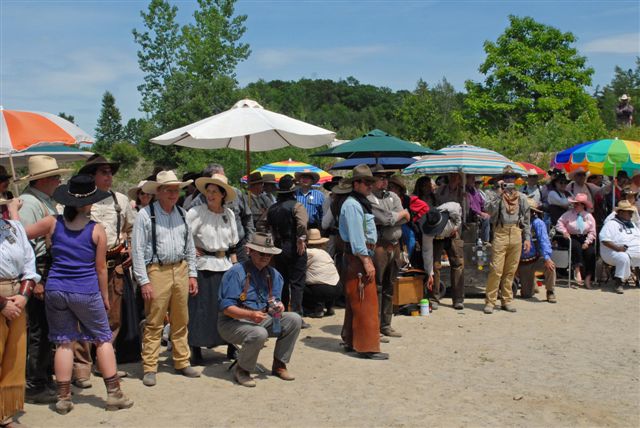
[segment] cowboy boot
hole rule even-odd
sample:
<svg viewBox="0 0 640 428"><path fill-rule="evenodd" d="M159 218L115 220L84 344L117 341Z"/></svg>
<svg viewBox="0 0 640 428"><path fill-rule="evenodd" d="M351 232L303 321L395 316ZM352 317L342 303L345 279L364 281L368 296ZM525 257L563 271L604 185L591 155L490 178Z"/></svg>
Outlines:
<svg viewBox="0 0 640 428"><path fill-rule="evenodd" d="M109 378L105 378L104 381L107 391L107 396L106 411L112 411L129 408L133 406L134 402L125 395L122 391L120 387L120 380L117 374Z"/></svg>
<svg viewBox="0 0 640 428"><path fill-rule="evenodd" d="M55 405L56 412L62 415L66 414L73 409L74 406L71 400L71 381L56 381L58 399Z"/></svg>
<svg viewBox="0 0 640 428"><path fill-rule="evenodd" d="M272 370L272 374L286 381L292 381L296 378L290 374L287 369L286 364L274 358L273 363Z"/></svg>

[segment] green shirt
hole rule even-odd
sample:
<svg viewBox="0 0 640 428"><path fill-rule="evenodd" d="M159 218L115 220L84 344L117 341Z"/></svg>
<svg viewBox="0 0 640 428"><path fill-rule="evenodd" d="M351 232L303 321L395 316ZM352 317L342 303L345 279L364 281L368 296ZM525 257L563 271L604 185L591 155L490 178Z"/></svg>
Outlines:
<svg viewBox="0 0 640 428"><path fill-rule="evenodd" d="M50 197L36 188L29 186L25 190L20 196L23 202L23 204L19 211L20 221L25 227L31 225L48 216L57 214L56 206L56 202ZM46 240L44 236L30 241L34 247L36 257L40 257L46 253Z"/></svg>

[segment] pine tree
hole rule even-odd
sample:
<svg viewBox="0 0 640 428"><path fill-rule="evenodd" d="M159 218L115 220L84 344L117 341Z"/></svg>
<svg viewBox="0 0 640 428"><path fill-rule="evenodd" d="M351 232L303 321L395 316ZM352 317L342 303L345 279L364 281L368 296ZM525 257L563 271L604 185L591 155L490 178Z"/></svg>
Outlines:
<svg viewBox="0 0 640 428"><path fill-rule="evenodd" d="M102 105L95 132L96 143L94 146L95 152L106 153L110 153L112 146L123 139L123 130L121 113L116 106L115 97L109 91L105 91L102 100Z"/></svg>

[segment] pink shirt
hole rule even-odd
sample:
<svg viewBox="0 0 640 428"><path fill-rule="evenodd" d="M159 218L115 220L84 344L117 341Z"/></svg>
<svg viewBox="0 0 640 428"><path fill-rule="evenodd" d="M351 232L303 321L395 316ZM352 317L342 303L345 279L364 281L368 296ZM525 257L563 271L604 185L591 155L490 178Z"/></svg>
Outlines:
<svg viewBox="0 0 640 428"><path fill-rule="evenodd" d="M590 244L595 241L596 235L596 225L594 217L588 212L584 211L580 214L583 218L584 224L584 229L581 234L577 224L578 214L573 208L563 214L558 220L556 227L557 231L563 234L567 232L572 235L582 235L586 234L587 236L584 243Z"/></svg>

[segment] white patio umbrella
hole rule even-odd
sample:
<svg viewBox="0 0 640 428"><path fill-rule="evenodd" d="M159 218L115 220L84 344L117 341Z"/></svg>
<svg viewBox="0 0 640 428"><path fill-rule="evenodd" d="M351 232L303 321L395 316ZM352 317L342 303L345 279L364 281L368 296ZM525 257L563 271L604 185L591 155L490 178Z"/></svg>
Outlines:
<svg viewBox="0 0 640 428"><path fill-rule="evenodd" d="M171 131L149 140L153 143L163 145L175 144L181 146L203 149L212 149L229 148L246 151L247 169L247 174L250 174L250 151L268 151L290 146L308 149L330 144L335 139L335 133L330 131L287 116L267 110L253 100L244 99L237 102L231 109L194 123Z"/></svg>

